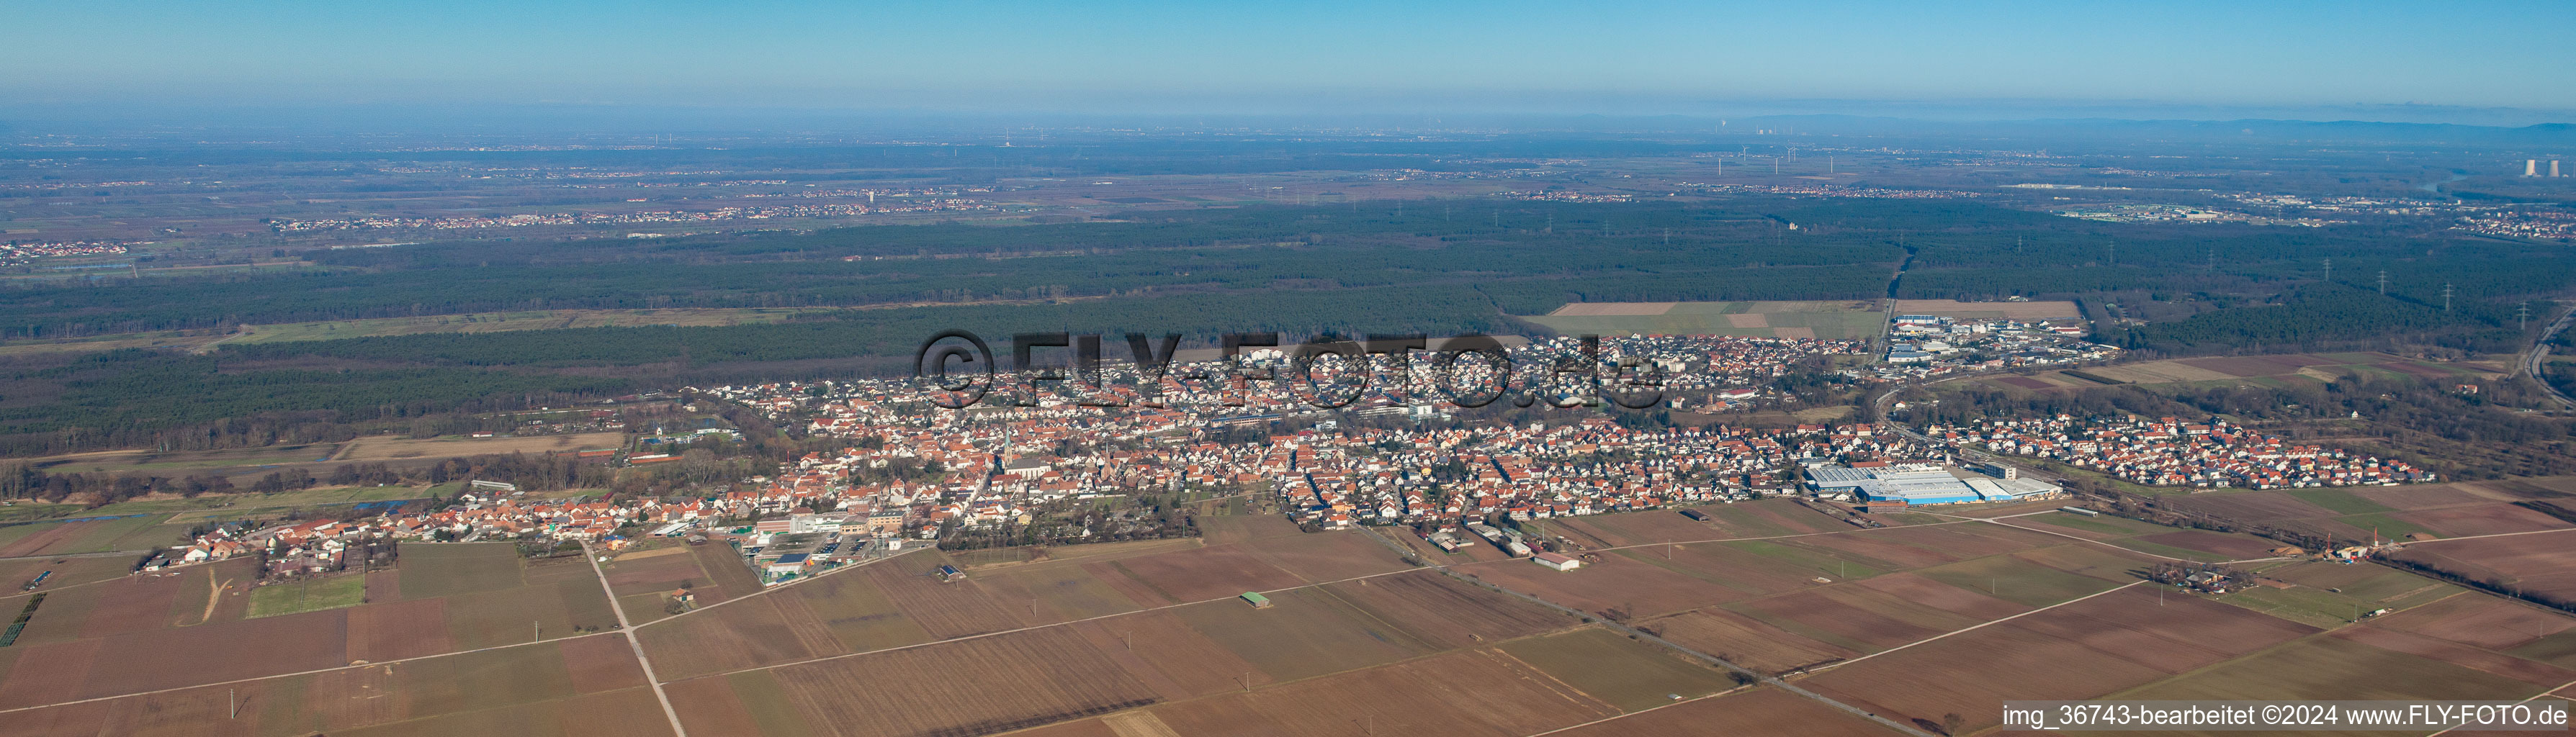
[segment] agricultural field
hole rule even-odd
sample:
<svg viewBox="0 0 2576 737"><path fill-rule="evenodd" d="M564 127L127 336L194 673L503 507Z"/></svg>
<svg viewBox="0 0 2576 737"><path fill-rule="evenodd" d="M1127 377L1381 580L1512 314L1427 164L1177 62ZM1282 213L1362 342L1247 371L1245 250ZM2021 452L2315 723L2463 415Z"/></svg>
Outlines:
<svg viewBox="0 0 2576 737"><path fill-rule="evenodd" d="M2081 311L2075 303L2068 301L1972 302L1949 300L1927 300L1907 299L1895 301L1894 310L1897 314L1928 315L1968 319L2032 321L2058 319L2077 319L2082 317Z"/></svg>
<svg viewBox="0 0 2576 737"><path fill-rule="evenodd" d="M1761 689L1709 699L1697 700L1616 720L1580 727L1561 733L1567 737L1693 737L1715 734L1777 735L1790 734L1891 736L1900 733L1847 712L1775 689Z"/></svg>
<svg viewBox="0 0 2576 737"><path fill-rule="evenodd" d="M2463 593L2460 587L2376 565L2343 564L2314 561L2296 561L2249 566L2263 582L2220 598L2227 603L2316 627L2329 628L2360 620L2364 613L2383 609L2403 611Z"/></svg>
<svg viewBox="0 0 2576 737"><path fill-rule="evenodd" d="M432 333L479 333L525 330L607 327L668 326L721 326L785 322L800 312L815 311L790 308L667 308L661 309L589 310L550 310L464 314L257 325L246 325L220 343L252 343L323 340Z"/></svg>
<svg viewBox="0 0 2576 737"><path fill-rule="evenodd" d="M2311 535L2349 541L2444 538L2570 529L2576 525L2539 508L2561 501L2576 501L2576 496L2547 488L2542 484L2563 484L2566 479L2531 479L2527 480L2468 482L2414 486L2221 491L2168 497L2166 503L2176 509L2203 512L2223 518L2304 532Z"/></svg>
<svg viewBox="0 0 2576 737"><path fill-rule="evenodd" d="M1048 548L1038 560L1014 553L980 565L943 551L916 551L792 584L733 606L702 597L698 607L708 610L639 631L660 672L673 677L724 672L956 639L1201 602L1239 608L1235 596L1246 591L1275 591L1406 570L1398 556L1357 533L1302 534L1288 527L1238 535L1242 542L1208 546L1192 539ZM713 546L700 546L696 566L685 566L677 555L648 552L649 558L610 561L605 567L631 617L662 618L660 596L690 572L723 570ZM964 563L966 579L945 583L930 575L935 568ZM1329 600L1319 606L1349 608Z"/></svg>
<svg viewBox="0 0 2576 737"><path fill-rule="evenodd" d="M245 519L256 513L288 509L311 509L423 499L453 490L453 486L353 486L316 488L270 494L246 493L184 497L169 495L138 498L95 507L78 504L23 503L0 509L0 547L27 537L48 536L60 545L39 554L140 550L184 542L183 532L199 523ZM63 532L58 528L25 523L72 525L72 529L114 527L128 530L131 534L88 539L86 543L60 542L82 540L87 533ZM117 521L102 518L149 518L149 520ZM160 524L165 530L133 529ZM117 522L104 525L83 522Z"/></svg>
<svg viewBox="0 0 2576 737"><path fill-rule="evenodd" d="M2435 699L2520 700L2576 679L2576 673L2468 648L2437 648L2424 641L2384 636L2394 631L2358 626L2300 640L2149 685L2109 694L2110 698L2151 700L2248 699Z"/></svg>
<svg viewBox="0 0 2576 737"><path fill-rule="evenodd" d="M2570 548L2570 533L2560 532L2412 544L2394 556L2398 559L2444 570L2476 580L2565 601L2576 600L2576 548Z"/></svg>
<svg viewBox="0 0 2576 737"><path fill-rule="evenodd" d="M1850 301L1686 302L1620 303L1568 303L1545 315L1520 317L1564 334L1724 335L1729 336L1840 339L1872 339L1884 332L1887 317L1876 300Z"/></svg>
<svg viewBox="0 0 2576 737"><path fill-rule="evenodd" d="M200 735L322 734L383 736L456 734L569 735L663 735L671 732L630 650L613 636L591 636L549 643L424 660L362 665L335 662L336 670L12 712L0 718L0 735L121 734L154 735Z"/></svg>
<svg viewBox="0 0 2576 737"><path fill-rule="evenodd" d="M39 457L25 460L34 467L52 473L158 473L164 475L186 475L203 470L312 462L332 456L341 445L333 443L311 444L165 453L142 450L112 450Z"/></svg>
<svg viewBox="0 0 2576 737"><path fill-rule="evenodd" d="M363 438L349 442L332 461L371 461L453 457L489 454L538 453L622 447L625 436L621 433L599 433L483 438Z"/></svg>
<svg viewBox="0 0 2576 737"><path fill-rule="evenodd" d="M1271 517L1212 518L1211 538L961 553L921 549L764 590L726 545L649 544L598 562L616 601L628 611L681 719L693 733L876 737L1024 733L1062 737L1129 737L1236 732L1246 723L1298 737L1411 730L1507 737L1570 728L1569 734L1693 734L1712 725L1801 725L1790 731L1888 732L1865 719L1772 687L1739 687L1724 669L1600 624L1607 619L1794 682L1825 697L1929 731L1954 712L1967 731L1992 726L1994 700L2087 697L2228 686L2272 661L2450 668L2470 674L2456 689L2514 699L2576 677L2576 620L2383 567L2280 561L2254 563L2268 584L2213 598L2166 590L2138 578L2162 550L2222 561L2264 545L2251 537L2063 514L1860 529L1791 502L1708 506L1709 522L1662 511L1551 521L1547 529L1593 549L1584 567L1560 573L1515 558L1415 569L1362 532L1303 534ZM435 734L458 729L541 734L658 734L668 729L622 638L582 634L616 619L584 558L521 559L509 544L410 544L392 570L251 588L245 561L79 584L47 600L20 646L0 650L0 691L1 735L132 724L182 725L224 705L214 681L249 678L243 726L257 733ZM2300 492L2267 503L2339 514L2397 515L2495 503L2478 489L2449 489L2410 508L2373 496ZM232 663L207 672L140 671L145 651ZM666 594L685 585L698 599L696 611L666 613ZM1575 615L1487 587L1494 584L1581 611ZM2542 535L2421 544L2421 549L2549 537ZM2353 623L2355 605L2396 611ZM1261 590L1272 605L1256 609L1236 595ZM931 575L942 564L965 568L962 581ZM1683 533L1701 542L1655 544Z"/></svg>
<svg viewBox="0 0 2576 737"><path fill-rule="evenodd" d="M593 573L576 557L522 564L511 544L421 544L405 544L394 570L343 574L314 580L255 586L256 562L246 559L54 586L0 665L0 709L100 698L320 669L564 638L582 631L606 629L616 621ZM133 561L107 557L111 561L121 574ZM174 660L196 664L186 669L160 667Z"/></svg>
<svg viewBox="0 0 2576 737"><path fill-rule="evenodd" d="M2413 359L2382 353L2328 353L2167 359L2036 373L2030 376L1991 377L1974 380L1986 384L2036 390L2097 387L2107 384L2181 384L2220 385L2243 383L2270 385L2301 381L2330 383L2356 377L2407 378L2444 384L2470 380L2492 380L2502 377L2508 369L2496 361L2466 361L2448 362Z"/></svg>
<svg viewBox="0 0 2576 737"><path fill-rule="evenodd" d="M262 586L252 589L246 617L253 618L326 610L358 605L366 599L366 580L364 575L342 575L316 578L309 577L293 581Z"/></svg>
<svg viewBox="0 0 2576 737"><path fill-rule="evenodd" d="M1714 665L1686 658L1666 648L1631 640L1605 629L1592 627L1561 634L1513 642L1499 647L1503 652L1589 695L1624 711L1633 712L1669 703L1676 696L1686 699L1709 695L1733 685L1723 670Z"/></svg>
<svg viewBox="0 0 2576 737"><path fill-rule="evenodd" d="M1709 518L1705 521L1692 520L1675 510L1654 510L1630 513L1584 516L1545 521L1541 526L1550 534L1562 534L1590 547L1619 547L1665 543L1790 536L1855 530L1854 526L1788 499L1775 498L1747 502L1698 506L1690 509Z"/></svg>
<svg viewBox="0 0 2576 737"><path fill-rule="evenodd" d="M1992 705L2004 699L2083 699L2132 688L2260 650L2315 632L2311 628L2198 598L2176 596L2164 601L2143 584L1877 656L1836 665L1801 680L1801 685L1900 722L1938 725L1947 714L1959 714L1967 731L1995 726L1998 716Z"/></svg>
<svg viewBox="0 0 2576 737"><path fill-rule="evenodd" d="M56 556L125 550L140 551L183 543L184 527L173 529L162 524L163 515L138 514L109 518L79 518L75 520L23 523L0 526L0 558Z"/></svg>
<svg viewBox="0 0 2576 737"><path fill-rule="evenodd" d="M618 600L632 622L640 624L670 615L671 591L688 590L696 607L711 606L760 591L761 586L756 576L727 545L685 545L674 542L657 547L620 553L601 565Z"/></svg>

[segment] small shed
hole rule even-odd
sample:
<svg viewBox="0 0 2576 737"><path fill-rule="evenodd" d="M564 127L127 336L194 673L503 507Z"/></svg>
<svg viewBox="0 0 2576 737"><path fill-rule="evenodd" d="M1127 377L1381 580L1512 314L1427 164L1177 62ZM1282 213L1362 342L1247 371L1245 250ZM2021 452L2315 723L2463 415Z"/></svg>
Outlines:
<svg viewBox="0 0 2576 737"><path fill-rule="evenodd" d="M1268 598L1257 592L1245 592L1239 597L1257 609L1263 609L1270 608L1274 605Z"/></svg>
<svg viewBox="0 0 2576 737"><path fill-rule="evenodd" d="M1581 561L1561 554L1541 552L1531 557L1533 561L1540 565L1559 571L1567 571L1581 567Z"/></svg>

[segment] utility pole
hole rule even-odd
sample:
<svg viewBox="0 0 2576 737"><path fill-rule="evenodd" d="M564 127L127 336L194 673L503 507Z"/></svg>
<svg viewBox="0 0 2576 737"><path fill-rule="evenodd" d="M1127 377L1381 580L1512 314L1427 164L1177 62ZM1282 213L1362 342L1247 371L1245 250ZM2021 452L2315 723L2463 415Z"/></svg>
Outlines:
<svg viewBox="0 0 2576 737"><path fill-rule="evenodd" d="M2452 285L2446 282L2443 292L2443 310L2447 313L2451 311L2453 291Z"/></svg>
<svg viewBox="0 0 2576 737"><path fill-rule="evenodd" d="M2108 244L2109 264L2115 266L2117 265L2116 248L2116 241L2112 241Z"/></svg>
<svg viewBox="0 0 2576 737"><path fill-rule="evenodd" d="M2323 259L2323 280L2327 282L2332 282L2332 268L2331 257Z"/></svg>
<svg viewBox="0 0 2576 737"><path fill-rule="evenodd" d="M2527 322L2529 314L2528 305L2528 301L2523 301L2518 308L2518 329L2527 329Z"/></svg>
<svg viewBox="0 0 2576 737"><path fill-rule="evenodd" d="M238 716L238 707L237 690L228 688L228 718L237 720Z"/></svg>
<svg viewBox="0 0 2576 737"><path fill-rule="evenodd" d="M2384 296L2387 292L2387 271L2383 269L2378 272L2377 280L2380 294Z"/></svg>

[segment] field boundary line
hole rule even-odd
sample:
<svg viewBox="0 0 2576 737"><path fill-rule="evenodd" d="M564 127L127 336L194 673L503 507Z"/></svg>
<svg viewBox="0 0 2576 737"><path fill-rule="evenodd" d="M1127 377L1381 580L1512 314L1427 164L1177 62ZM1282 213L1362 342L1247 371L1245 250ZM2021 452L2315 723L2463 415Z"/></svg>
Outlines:
<svg viewBox="0 0 2576 737"><path fill-rule="evenodd" d="M2556 692L2576 685L2576 680L2551 688L2515 703L2526 703L2552 694ZM2426 735L2429 737L2435 737L2459 729L2463 725L2455 725Z"/></svg>
<svg viewBox="0 0 2576 737"><path fill-rule="evenodd" d="M2554 529L2455 537L2447 538L2436 538L2429 540L2411 541L2401 544L2407 547L2429 543L2480 539L2576 531L2576 527Z"/></svg>
<svg viewBox="0 0 2576 737"><path fill-rule="evenodd" d="M824 656L722 672L691 676L670 682L723 676L884 653L1051 628L1230 600L1240 598L1236 595L1172 604L1067 621L1023 627L866 651ZM1265 595L1367 579L1434 569L1427 566L1397 570L1256 592Z"/></svg>
<svg viewBox="0 0 2576 737"><path fill-rule="evenodd" d="M581 546L586 561L593 570L618 620L619 632L630 646L650 686L667 717L676 737L687 737L687 733L661 683L655 675L649 660L636 635L600 563L600 557L594 554L586 540Z"/></svg>
<svg viewBox="0 0 2576 737"><path fill-rule="evenodd" d="M237 679L123 694L97 697L48 704L0 709L2 714L177 692L195 689L311 675L473 654L605 635L612 633L600 632L545 639L436 654L286 673Z"/></svg>
<svg viewBox="0 0 2576 737"><path fill-rule="evenodd" d="M1672 702L1640 710L1602 718L1532 734L1526 737L1541 737L1612 721L1667 708L1675 707L1695 702L1730 695L1756 686L1750 685L1740 685L1735 687L1701 696Z"/></svg>
<svg viewBox="0 0 2576 737"><path fill-rule="evenodd" d="M1997 619L1854 658L1809 671L1811 673L1835 669L1872 658L1971 631L2098 597L2147 583L2143 581L2134 581L2085 596Z"/></svg>
<svg viewBox="0 0 2576 737"><path fill-rule="evenodd" d="M129 573L124 576L64 585L57 587L43 587L33 591L22 591L17 593L0 596L0 601L42 593L58 591L85 586L108 583L134 577L136 574Z"/></svg>
<svg viewBox="0 0 2576 737"><path fill-rule="evenodd" d="M796 579L783 584L765 587L759 591L665 617L633 626L639 628L676 620L682 617L789 588L796 585L845 571L854 570L922 550L936 549L932 547L922 547L911 550L900 551L893 554L822 572L813 576Z"/></svg>
<svg viewBox="0 0 2576 737"><path fill-rule="evenodd" d="M1437 568L1443 574L1466 583L1515 597L1598 624L1611 631L1626 633L1634 639L1650 642L1736 673L1746 674L1756 679L1756 683L1773 685L1791 694L1818 702L1914 737L1935 737L1928 732L1896 722L1863 709L1721 658L1702 652L1606 618L1595 618L1592 614L1450 569L1446 565Z"/></svg>
<svg viewBox="0 0 2576 737"><path fill-rule="evenodd" d="M1578 552L1610 551L1660 546L1786 539L1830 535L1837 535L1887 530L1922 528L1955 524L1979 520L1971 518L1955 518L1951 521L1889 527L1861 528L1783 535L1689 540L1683 540L1600 547Z"/></svg>
<svg viewBox="0 0 2576 737"><path fill-rule="evenodd" d="M2193 563L2200 562L2119 546L2106 541L2096 540L2048 530L2020 526L1989 519L1981 520L2000 526L2045 534L2101 545L2128 552L2170 561Z"/></svg>

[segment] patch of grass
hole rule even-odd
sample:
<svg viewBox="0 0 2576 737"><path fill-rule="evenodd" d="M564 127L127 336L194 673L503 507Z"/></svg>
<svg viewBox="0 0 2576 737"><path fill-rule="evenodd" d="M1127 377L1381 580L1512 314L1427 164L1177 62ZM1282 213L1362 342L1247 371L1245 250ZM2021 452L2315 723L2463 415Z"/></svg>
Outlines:
<svg viewBox="0 0 2576 737"><path fill-rule="evenodd" d="M406 598L426 598L514 588L525 585L521 560L513 543L424 543L402 545L398 565L400 584Z"/></svg>
<svg viewBox="0 0 2576 737"><path fill-rule="evenodd" d="M112 504L101 510L127 510L119 513L176 513L170 524L191 524L205 521L236 519L244 513L253 511L426 498L440 492L430 488L403 486L352 486L309 489L275 494L234 494L183 499L153 500Z"/></svg>
<svg viewBox="0 0 2576 737"><path fill-rule="evenodd" d="M2130 536L2170 532L2174 529L2148 523L2117 517L2082 517L2068 512L2032 518L2051 526L2086 530L2121 536Z"/></svg>
<svg viewBox="0 0 2576 737"><path fill-rule="evenodd" d="M2222 562L2230 559L2230 556L2204 551L2191 549L2134 539L2127 539L2112 543L2124 548L2179 559L2204 562Z"/></svg>
<svg viewBox="0 0 2576 737"><path fill-rule="evenodd" d="M2036 608L2053 605L2112 588L2118 584L2102 579L2051 568L2010 556L1994 556L1921 569L1916 574L1957 587Z"/></svg>
<svg viewBox="0 0 2576 737"><path fill-rule="evenodd" d="M364 576L340 575L260 586L252 591L247 617L254 618L324 610L359 605L365 597Z"/></svg>
<svg viewBox="0 0 2576 737"><path fill-rule="evenodd" d="M2329 636L2313 636L2109 697L2146 700L2243 699L2520 699L2542 688L2497 675L2423 657L2399 653Z"/></svg>
<svg viewBox="0 0 2576 737"><path fill-rule="evenodd" d="M2366 530L2374 530L2381 539L2402 538L2411 534L2420 533L2431 534L2429 530L2384 513L2350 515L2338 518L2338 521Z"/></svg>
<svg viewBox="0 0 2576 737"><path fill-rule="evenodd" d="M2285 489L2286 494L2305 502L2343 514L2365 514L2389 512L2393 509L2357 496L2346 490L2326 488Z"/></svg>
<svg viewBox="0 0 2576 737"><path fill-rule="evenodd" d="M27 521L75 516L83 507L72 504L52 504L22 501L16 504L0 508L0 522Z"/></svg>
<svg viewBox="0 0 2576 737"><path fill-rule="evenodd" d="M227 342L244 344L292 341L305 341L432 333L479 333L525 330L652 325L717 326L784 322L802 310L794 308L664 308L660 309L561 310L480 313L398 318L382 318L245 326L245 333Z"/></svg>
<svg viewBox="0 0 2576 737"><path fill-rule="evenodd" d="M2262 575L2299 584L2287 589L2257 586L2219 597L2219 601L2285 619L2323 628L2337 627L2352 621L2359 613L2384 608L2399 611L2426 604L2464 591L2459 587L2375 565L2352 565L2316 562L2300 562L2265 569Z"/></svg>
<svg viewBox="0 0 2576 737"><path fill-rule="evenodd" d="M1834 577L1838 580L1858 580L1876 576L1898 567L1891 563L1848 555L1839 555L1812 548L1796 547L1762 541L1736 541L1721 544L1792 564L1809 571ZM1880 565L1890 566L1881 570Z"/></svg>
<svg viewBox="0 0 2576 737"><path fill-rule="evenodd" d="M745 705L763 734L776 735L804 736L815 734L770 671L749 671L725 676L730 687Z"/></svg>
<svg viewBox="0 0 2576 737"><path fill-rule="evenodd" d="M1630 640L1604 629L1587 628L1569 633L1519 641L1502 646L1503 650L1544 672L1627 713L1670 703L1672 694L1688 698L1714 693L1731 685L1724 672L1705 664L1691 662L1659 647Z"/></svg>

